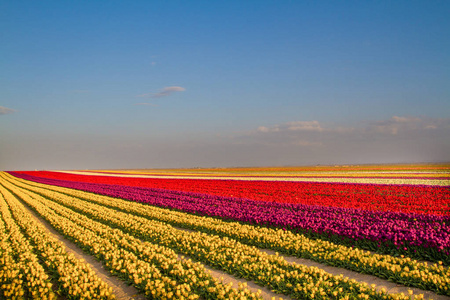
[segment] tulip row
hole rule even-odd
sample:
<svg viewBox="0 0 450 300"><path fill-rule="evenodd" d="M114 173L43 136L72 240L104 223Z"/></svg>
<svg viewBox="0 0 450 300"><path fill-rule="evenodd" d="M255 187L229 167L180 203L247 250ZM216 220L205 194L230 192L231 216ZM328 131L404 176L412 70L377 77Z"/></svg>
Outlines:
<svg viewBox="0 0 450 300"><path fill-rule="evenodd" d="M9 233L0 214L0 298L4 297L10 299L19 299L25 297L26 289L25 291L23 276L22 272L25 272L33 274L35 278L29 278L32 279L39 278L41 274L39 266L37 266L34 260L28 260L29 269L26 268L26 265L23 260L16 261L15 257L17 257L16 252L17 249L12 245L13 241L22 238L18 236L17 231ZM22 256L31 257L32 253L28 251L29 247L24 243L26 249L20 252L19 258ZM1 194L0 195L0 210L6 205ZM38 272L29 272L30 269L38 270Z"/></svg>
<svg viewBox="0 0 450 300"><path fill-rule="evenodd" d="M424 260L441 261L446 265L450 265L450 216L443 216L399 213L395 212L380 212L311 205L271 203L246 199L221 197L212 195L123 186L85 183L38 178L27 175L20 175L25 179L43 183L72 188L149 204L155 206L166 207L183 211L265 226L274 226L280 228L285 228L308 235L313 238L326 239L333 242L350 246L355 246L365 249L387 254L394 253Z"/></svg>
<svg viewBox="0 0 450 300"><path fill-rule="evenodd" d="M1 190L0 191L0 214L3 219L9 234L10 245L13 255L17 257L17 269L19 273L13 283L21 285L24 291L8 292L6 287L5 292L5 296L9 297L20 296L29 297L35 299L55 299L56 295L52 289L52 284L49 277L46 273L43 266L39 263L39 259L34 253L34 248L20 230L20 228L13 218Z"/></svg>
<svg viewBox="0 0 450 300"><path fill-rule="evenodd" d="M291 203L340 207L382 211L396 211L408 213L421 213L443 215L450 215L450 194L447 187L381 184L323 183L284 181L240 180L188 179L137 178L91 175L78 175L59 172L37 171L29 171L27 172L10 172L16 176L29 175L41 178L64 180L78 182L157 188L169 190L209 194L218 196L243 198L270 202ZM450 181L446 180L448 186Z"/></svg>
<svg viewBox="0 0 450 300"><path fill-rule="evenodd" d="M320 240L312 240L302 235L279 229L274 229L242 224L235 222L225 222L221 220L208 217L191 215L186 213L150 206L110 197L90 194L75 190L38 184L27 185L18 180L15 183L24 188L32 189L41 194L64 204L70 199L78 199L121 210L121 211L163 222L176 226L232 238L246 244L275 250L287 254L314 260L332 265L370 274L402 284L435 291L442 294L450 295L450 269L439 264L420 263L409 258L395 257L388 255L379 255ZM64 195L56 196L53 192L63 193Z"/></svg>
<svg viewBox="0 0 450 300"><path fill-rule="evenodd" d="M126 280L133 283L139 289L143 290L148 297L159 299L197 299L201 296L205 299L238 299L242 297L249 299L259 299L258 293L255 294L244 288L234 289L209 275L201 265L188 260L178 260L177 255L173 250L149 243L145 243L116 229L111 228L103 224L94 221L58 205L27 191L5 183L18 196L33 208L54 226L86 250L105 262L107 266L113 273Z"/></svg>
<svg viewBox="0 0 450 300"><path fill-rule="evenodd" d="M20 241L23 245L18 244L17 247L24 247L36 252L44 263L44 268L58 280L59 294L64 294L72 299L113 299L115 298L110 287L93 273L90 267L83 262L77 259L71 254L66 253L62 244L52 237L48 235L45 228L37 222L32 217L9 191L0 185L0 191L7 205L2 205L2 214L5 220L10 226L11 230L18 231L23 230L27 237ZM28 289L28 296L37 299L51 299L56 298L52 290L52 285L49 281L49 276L43 273L44 271L42 267L36 269L24 270L23 278L24 284ZM36 278L38 270L41 275ZM20 256L20 250L16 249ZM10 211L6 209L9 205Z"/></svg>
<svg viewBox="0 0 450 300"><path fill-rule="evenodd" d="M295 298L303 299L308 298L337 299L344 297L369 297L375 299L410 299L402 294L389 295L352 280L339 276L333 276L319 269L288 262L278 255L269 255L253 247L240 243L235 240L197 232L187 232L176 229L164 223L150 220L125 213L70 197L56 192L52 192L46 195L50 200L42 200L41 206L51 206L55 210L57 206L52 200L60 202L66 206L109 225L129 232L146 240L166 246L213 266L220 268L229 273L236 274L240 276L267 286L275 291L287 294ZM67 217L76 222L81 216L72 211ZM33 199L44 198L37 194L29 191L26 193L33 194ZM62 213L62 209L58 209L58 213Z"/></svg>

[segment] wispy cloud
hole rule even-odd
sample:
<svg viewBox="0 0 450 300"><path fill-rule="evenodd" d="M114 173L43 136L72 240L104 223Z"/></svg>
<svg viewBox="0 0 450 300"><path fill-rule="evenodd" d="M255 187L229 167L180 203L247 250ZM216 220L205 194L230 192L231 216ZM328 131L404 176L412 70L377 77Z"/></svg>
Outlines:
<svg viewBox="0 0 450 300"><path fill-rule="evenodd" d="M269 128L269 127L262 126L258 127L257 131L260 132L276 132L297 131L314 131L319 132L324 131L324 128L322 128L318 121L293 121L295 122L290 122L283 124L274 126Z"/></svg>
<svg viewBox="0 0 450 300"><path fill-rule="evenodd" d="M160 92L156 93L150 93L138 95L137 97L153 98L157 98L164 97L168 96L175 92L182 92L186 90L185 88L178 86L172 86L168 87L164 87Z"/></svg>
<svg viewBox="0 0 450 300"><path fill-rule="evenodd" d="M415 131L416 132L426 130L433 130L441 128L447 125L448 127L448 120L440 119L425 119L411 116L405 117L394 116L388 120L379 121L371 123L366 127L366 132L375 132L384 134L397 135L400 133Z"/></svg>
<svg viewBox="0 0 450 300"><path fill-rule="evenodd" d="M314 120L312 121L295 121L282 124L278 124L271 127L267 127L263 126L258 127L256 131L260 133L277 133L275 132L284 133L289 133L293 134L298 133L321 133L321 132L325 133L334 132L332 133L341 132L347 132L355 130L353 127L329 126L327 127L321 124L319 121Z"/></svg>
<svg viewBox="0 0 450 300"><path fill-rule="evenodd" d="M16 110L1 106L0 107L0 115L10 114L16 112Z"/></svg>
<svg viewBox="0 0 450 300"><path fill-rule="evenodd" d="M331 127L326 127L316 120L310 121L294 121L281 124L277 124L272 126L260 126L255 130L251 131L245 134L236 138L244 144L248 142L264 146L273 146L277 147L281 146L302 147L321 147L323 144L321 139L324 135L328 135L332 132L337 132L338 129Z"/></svg>

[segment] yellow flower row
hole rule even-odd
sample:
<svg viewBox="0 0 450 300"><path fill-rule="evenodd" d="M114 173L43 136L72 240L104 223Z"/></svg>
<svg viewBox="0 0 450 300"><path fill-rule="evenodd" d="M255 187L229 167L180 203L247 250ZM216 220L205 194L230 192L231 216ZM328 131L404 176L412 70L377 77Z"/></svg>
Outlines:
<svg viewBox="0 0 450 300"><path fill-rule="evenodd" d="M278 255L269 255L253 247L240 243L233 239L197 232L187 232L176 229L162 222L151 220L98 205L49 190L34 187L30 189L38 192L53 201L57 201L83 214L122 229L149 241L169 247L211 265L265 285L278 292L287 294L296 298L314 297L325 299L339 299L343 297L368 297L376 299L409 299L409 297L402 294L389 295L382 292L377 292L374 288L340 276L333 276L320 269L288 262ZM85 193L85 197L96 198L95 194Z"/></svg>
<svg viewBox="0 0 450 300"><path fill-rule="evenodd" d="M9 299L23 299L25 292L23 284L23 274L21 274L21 270L25 267L22 262L18 262L14 259L15 253L10 242L11 236L13 233L9 234L5 226L5 224L0 214L0 295ZM7 205L3 201L3 197L0 193L0 209Z"/></svg>
<svg viewBox="0 0 450 300"><path fill-rule="evenodd" d="M31 198L26 191L10 186L13 192L35 209L55 227L87 250L89 250L100 259L104 260L112 272L130 281L134 282L137 287L145 291L148 296L160 299L180 298L195 299L199 298L195 292L200 291L209 298L220 299L238 299L242 297L249 299L258 299L260 295L252 293L247 289L233 289L210 276L200 264L185 260L181 261L177 259L177 254L172 250L156 245L145 243L118 230L93 221L59 206L58 215L53 210L57 205L35 194ZM69 217L77 222L76 223L69 221ZM169 278L163 274L170 274Z"/></svg>
<svg viewBox="0 0 450 300"><path fill-rule="evenodd" d="M450 268L445 267L441 264L430 264L418 262L407 257L394 257L390 255L373 254L369 252L321 240L312 240L300 234L282 230L242 224L237 222L227 222L214 218L202 216L197 216L186 213L151 206L139 203L80 191L71 189L34 183L18 179L16 184L22 183L24 188L32 188L50 196L57 202L60 196L63 201L67 201L67 197L72 196L105 206L114 208L137 215L171 224L175 226L196 230L232 238L249 245L276 250L287 254L314 260L332 265L370 274L383 278L388 278L398 283L434 291L443 294L450 295ZM67 195L58 196L50 193L51 191L63 193Z"/></svg>
<svg viewBox="0 0 450 300"><path fill-rule="evenodd" d="M111 288L94 273L90 267L81 260L76 259L73 254L67 254L62 243L49 235L44 227L36 221L33 218L10 192L1 185L0 190L9 206L13 217L22 230L26 233L28 239L32 244L43 260L45 266L57 279L60 292L73 299L115 299ZM31 295L36 299L45 299L46 292L52 288L48 283L46 287L41 287ZM31 286L38 286L42 283L38 280L32 280L29 282Z"/></svg>
<svg viewBox="0 0 450 300"><path fill-rule="evenodd" d="M42 265L39 262L38 258L34 253L34 248L20 230L20 227L17 225L10 212L1 190L0 191L0 214L3 219L6 228L9 232L9 237L10 245L13 255L17 257L18 272L16 279L11 283L20 285L25 289L15 294L17 296L27 296L36 299L44 299L55 299L56 297L52 290L52 284ZM12 294L4 296L13 296Z"/></svg>

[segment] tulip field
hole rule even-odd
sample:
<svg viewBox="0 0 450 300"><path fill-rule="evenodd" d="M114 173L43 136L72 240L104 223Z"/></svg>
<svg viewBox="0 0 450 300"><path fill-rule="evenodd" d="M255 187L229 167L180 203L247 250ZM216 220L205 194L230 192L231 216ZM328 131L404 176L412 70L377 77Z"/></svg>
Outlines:
<svg viewBox="0 0 450 300"><path fill-rule="evenodd" d="M110 274L135 287L141 296L150 299L266 299L264 294L248 287L246 283L253 283L286 299L450 299L450 165L395 165L394 166L273 168L254 168L154 170L28 171L0 172L0 299L116 299L115 290L99 277L89 264L66 251L64 243L55 239L43 224L49 225L88 255L99 261ZM299 258L393 283L408 292L398 292L339 275L329 273L321 268L288 261L287 257ZM245 283L231 286L209 272L209 267L224 272Z"/></svg>

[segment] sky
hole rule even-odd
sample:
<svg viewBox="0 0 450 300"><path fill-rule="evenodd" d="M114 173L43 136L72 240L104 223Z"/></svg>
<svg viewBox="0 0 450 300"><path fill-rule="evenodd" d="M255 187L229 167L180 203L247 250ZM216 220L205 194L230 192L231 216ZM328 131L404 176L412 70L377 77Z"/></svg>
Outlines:
<svg viewBox="0 0 450 300"><path fill-rule="evenodd" d="M450 11L450 1L171 1L0 1L0 170L34 170L223 167L435 162L450 162Z"/></svg>

